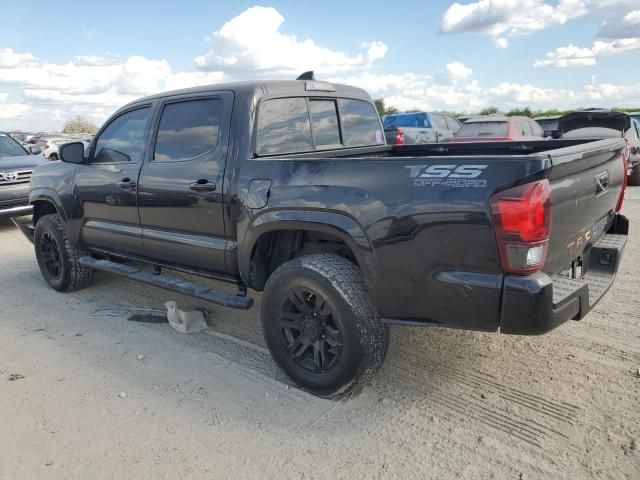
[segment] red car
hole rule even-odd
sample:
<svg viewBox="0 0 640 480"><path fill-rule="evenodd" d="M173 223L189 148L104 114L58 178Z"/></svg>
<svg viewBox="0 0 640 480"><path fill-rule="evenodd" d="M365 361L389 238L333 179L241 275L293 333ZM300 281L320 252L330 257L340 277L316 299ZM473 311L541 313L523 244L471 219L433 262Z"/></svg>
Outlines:
<svg viewBox="0 0 640 480"><path fill-rule="evenodd" d="M529 117L519 116L488 115L484 116L472 117L465 121L450 141L455 142L500 141L533 140L540 140L544 138L544 134L543 130L537 122Z"/></svg>

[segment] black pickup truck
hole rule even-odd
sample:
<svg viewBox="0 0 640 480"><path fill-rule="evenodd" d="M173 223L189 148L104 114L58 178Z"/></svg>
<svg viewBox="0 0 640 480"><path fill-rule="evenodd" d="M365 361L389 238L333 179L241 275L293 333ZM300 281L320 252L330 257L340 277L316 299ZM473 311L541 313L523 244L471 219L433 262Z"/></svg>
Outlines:
<svg viewBox="0 0 640 480"><path fill-rule="evenodd" d="M235 83L187 89L147 97L123 107L106 122L85 153L81 142L61 147L61 161L38 167L31 180L30 201L34 208L33 225L18 225L34 241L37 260L45 280L56 290L69 291L88 286L95 268L230 307L251 308L249 289L263 292L261 317L266 342L276 362L302 387L320 396L340 396L352 390L381 366L388 348L390 324L454 327L517 334L541 334L570 319L581 320L614 282L629 224L619 212L623 200L626 174L624 139L542 141L386 146L382 126L370 97L358 88L310 80ZM238 293L223 293L166 273L170 269L236 283Z"/></svg>

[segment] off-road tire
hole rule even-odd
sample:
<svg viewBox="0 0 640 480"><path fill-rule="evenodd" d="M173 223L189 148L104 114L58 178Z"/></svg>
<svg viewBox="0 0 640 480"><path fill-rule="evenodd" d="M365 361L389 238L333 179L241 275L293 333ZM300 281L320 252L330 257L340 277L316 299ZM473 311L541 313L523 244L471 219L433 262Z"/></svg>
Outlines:
<svg viewBox="0 0 640 480"><path fill-rule="evenodd" d="M389 328L382 323L368 293L361 273L355 265L346 259L334 254L314 254L293 259L278 267L270 277L265 287L262 303L262 323L265 340L274 360L300 388L321 397L337 399L356 392L366 384L383 363L388 349L389 339ZM298 289L310 289L319 294L336 315L335 323L339 325L342 342L341 353L332 369L323 373L311 372L302 368L292 356L280 323L279 311L291 292Z"/></svg>
<svg viewBox="0 0 640 480"><path fill-rule="evenodd" d="M92 279L93 269L79 265L79 258L88 253L72 245L67 238L64 226L57 214L49 214L40 218L35 226L34 237L34 244L37 261L43 276L49 285L57 291L68 292L79 290L89 285ZM46 265L42 245L45 237L50 242L54 242L59 250L60 266L60 271L59 275L53 275Z"/></svg>

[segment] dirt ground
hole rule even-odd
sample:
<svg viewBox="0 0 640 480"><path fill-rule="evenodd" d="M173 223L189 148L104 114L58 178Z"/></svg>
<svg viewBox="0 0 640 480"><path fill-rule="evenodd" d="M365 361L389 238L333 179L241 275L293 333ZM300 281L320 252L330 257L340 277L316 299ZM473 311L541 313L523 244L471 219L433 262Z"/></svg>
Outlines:
<svg viewBox="0 0 640 480"><path fill-rule="evenodd" d="M0 222L0 479L63 479L346 478L584 479L589 478L640 479L640 271L640 189L630 190L624 211L632 221L631 238L619 277L610 293L584 321L570 322L542 337L521 337L441 329L394 328L388 360L372 385L357 397L339 402L320 400L294 388L272 362L264 347L256 309L240 313L206 305L214 328L201 334L181 335L164 324L130 322L124 317L129 308L159 308L172 298L183 307L201 306L196 301L99 273L89 289L63 296L48 288L40 276L31 245L7 222ZM25 377L11 382L12 373Z"/></svg>

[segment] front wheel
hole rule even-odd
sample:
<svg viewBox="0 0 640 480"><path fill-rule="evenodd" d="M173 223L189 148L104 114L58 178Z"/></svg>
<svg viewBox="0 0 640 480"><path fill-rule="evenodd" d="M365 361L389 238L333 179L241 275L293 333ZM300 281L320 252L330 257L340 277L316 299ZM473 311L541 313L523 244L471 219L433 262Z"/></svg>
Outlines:
<svg viewBox="0 0 640 480"><path fill-rule="evenodd" d="M34 233L34 242L36 257L41 273L49 285L56 290L66 292L82 289L90 284L92 277L92 269L81 266L79 262L79 257L87 253L71 244L67 238L64 226L56 213L42 216L37 222Z"/></svg>
<svg viewBox="0 0 640 480"><path fill-rule="evenodd" d="M389 339L388 327L382 324L366 289L361 273L355 265L344 258L331 254L315 254L294 259L280 266L270 277L265 288L262 306L262 323L265 340L276 363L302 388L314 394L328 398L338 398L352 392L358 387L365 384L383 363L387 351Z"/></svg>

